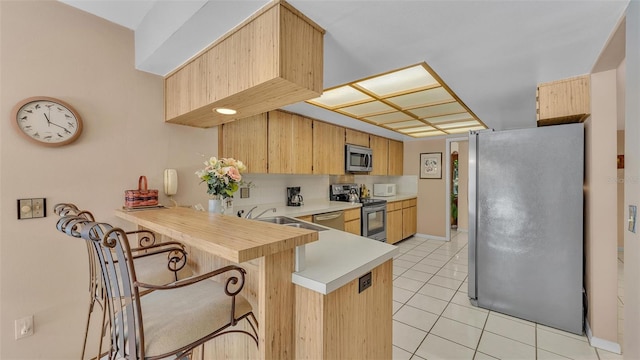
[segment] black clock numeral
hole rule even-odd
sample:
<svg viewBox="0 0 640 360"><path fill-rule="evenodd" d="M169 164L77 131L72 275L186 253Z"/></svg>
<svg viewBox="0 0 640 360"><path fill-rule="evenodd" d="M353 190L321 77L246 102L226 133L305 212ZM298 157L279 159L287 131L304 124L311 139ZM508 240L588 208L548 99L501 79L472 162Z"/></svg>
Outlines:
<svg viewBox="0 0 640 360"><path fill-rule="evenodd" d="M65 113L65 117L69 119L72 118L70 115L66 114Z"/></svg>
<svg viewBox="0 0 640 360"><path fill-rule="evenodd" d="M46 136L42 139L47 140L51 140L52 139L52 135L47 135L49 136Z"/></svg>
<svg viewBox="0 0 640 360"><path fill-rule="evenodd" d="M23 127L25 128L23 129L30 130L31 130L32 126L31 125L27 125Z"/></svg>
<svg viewBox="0 0 640 360"><path fill-rule="evenodd" d="M25 110L25 112L32 113L33 113L33 110Z"/></svg>
<svg viewBox="0 0 640 360"><path fill-rule="evenodd" d="M37 138L40 138L40 135L37 131L36 134L35 132L33 136Z"/></svg>
<svg viewBox="0 0 640 360"><path fill-rule="evenodd" d="M28 120L27 119L27 116L26 115L20 118L19 119L19 120L24 121Z"/></svg>
<svg viewBox="0 0 640 360"><path fill-rule="evenodd" d="M68 122L68 126L71 128L74 128L75 126L75 124L71 122Z"/></svg>
<svg viewBox="0 0 640 360"><path fill-rule="evenodd" d="M38 104L36 104L35 107L35 109L39 109L41 106Z"/></svg>
<svg viewBox="0 0 640 360"><path fill-rule="evenodd" d="M60 111L64 111L62 108L58 107L56 108Z"/></svg>
<svg viewBox="0 0 640 360"><path fill-rule="evenodd" d="M54 107L54 104L49 104L45 105L45 106L50 109L53 105Z"/></svg>
<svg viewBox="0 0 640 360"><path fill-rule="evenodd" d="M59 138L64 138L64 136L59 133L56 133Z"/></svg>

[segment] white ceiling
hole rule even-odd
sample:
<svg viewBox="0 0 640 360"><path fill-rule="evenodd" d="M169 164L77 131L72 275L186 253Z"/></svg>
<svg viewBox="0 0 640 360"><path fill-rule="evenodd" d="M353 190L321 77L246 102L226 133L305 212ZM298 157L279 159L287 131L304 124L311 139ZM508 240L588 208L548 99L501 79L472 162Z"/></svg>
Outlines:
<svg viewBox="0 0 640 360"><path fill-rule="evenodd" d="M612 35L630 0L558 0L554 1L460 0L288 0L292 5L326 29L324 55L324 88L331 87L380 73L425 61L486 125L496 129L536 127L535 94L537 83L565 78L591 72L608 40ZM145 71L165 75L264 5L267 0L59 0L65 3L134 30L136 41L136 68ZM411 139L305 103L298 103L284 108L298 113L393 138L407 140Z"/></svg>

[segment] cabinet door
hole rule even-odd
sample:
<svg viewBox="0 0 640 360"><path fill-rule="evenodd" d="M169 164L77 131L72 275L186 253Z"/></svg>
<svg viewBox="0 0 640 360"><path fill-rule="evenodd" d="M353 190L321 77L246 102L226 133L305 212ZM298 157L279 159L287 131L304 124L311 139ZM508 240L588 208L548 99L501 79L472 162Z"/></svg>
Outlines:
<svg viewBox="0 0 640 360"><path fill-rule="evenodd" d="M267 173L267 113L261 114L227 123L222 126L220 137L220 146L219 157L230 157L242 161L247 167L247 173Z"/></svg>
<svg viewBox="0 0 640 360"><path fill-rule="evenodd" d="M311 215L308 215L304 216L300 216L296 218L298 219L309 222L313 222L313 216Z"/></svg>
<svg viewBox="0 0 640 360"><path fill-rule="evenodd" d="M358 220L346 221L344 227L344 231L350 233L361 236L361 223L359 218Z"/></svg>
<svg viewBox="0 0 640 360"><path fill-rule="evenodd" d="M399 176L403 175L403 142L394 140L388 140L388 175L395 175Z"/></svg>
<svg viewBox="0 0 640 360"><path fill-rule="evenodd" d="M296 174L312 174L313 134L312 127L313 121L299 115L278 111L273 111L268 113L268 173Z"/></svg>
<svg viewBox="0 0 640 360"><path fill-rule="evenodd" d="M369 175L387 175L388 159L389 139L373 135L370 135L370 146L372 150L373 156L373 168Z"/></svg>
<svg viewBox="0 0 640 360"><path fill-rule="evenodd" d="M402 235L403 239L416 234L417 230L417 206L410 206L412 207L403 208L402 213L403 224L402 229Z"/></svg>
<svg viewBox="0 0 640 360"><path fill-rule="evenodd" d="M403 239L403 210L396 210L394 211L389 211L387 214L387 243L393 244Z"/></svg>
<svg viewBox="0 0 640 360"><path fill-rule="evenodd" d="M360 145L358 146L368 147L370 146L369 139L370 134L363 132L359 131L350 129L346 129L346 143L349 144Z"/></svg>
<svg viewBox="0 0 640 360"><path fill-rule="evenodd" d="M345 149L345 128L314 120L313 123L313 174L319 174L340 175L344 174L345 157L344 153Z"/></svg>

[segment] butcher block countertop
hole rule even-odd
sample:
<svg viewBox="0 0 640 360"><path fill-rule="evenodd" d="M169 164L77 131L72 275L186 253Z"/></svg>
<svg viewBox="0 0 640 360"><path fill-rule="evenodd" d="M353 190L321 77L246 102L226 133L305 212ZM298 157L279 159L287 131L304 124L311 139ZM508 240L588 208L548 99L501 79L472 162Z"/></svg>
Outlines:
<svg viewBox="0 0 640 360"><path fill-rule="evenodd" d="M249 220L232 216L227 216L194 210L189 208L169 208L129 212L122 210L116 210L116 216L181 242L185 244L237 263L241 263L264 256L273 254L318 240L318 232L314 231Z"/></svg>

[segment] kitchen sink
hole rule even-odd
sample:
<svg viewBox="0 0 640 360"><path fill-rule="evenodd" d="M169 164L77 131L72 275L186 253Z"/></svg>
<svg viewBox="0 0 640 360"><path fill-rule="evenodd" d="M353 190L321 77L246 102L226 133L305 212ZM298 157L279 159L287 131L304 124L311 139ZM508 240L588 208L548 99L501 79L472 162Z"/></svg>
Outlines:
<svg viewBox="0 0 640 360"><path fill-rule="evenodd" d="M274 216L276 217L272 217L258 218L253 220L255 220L275 224L292 227L300 228L317 231L324 231L329 229L292 218L283 216Z"/></svg>

